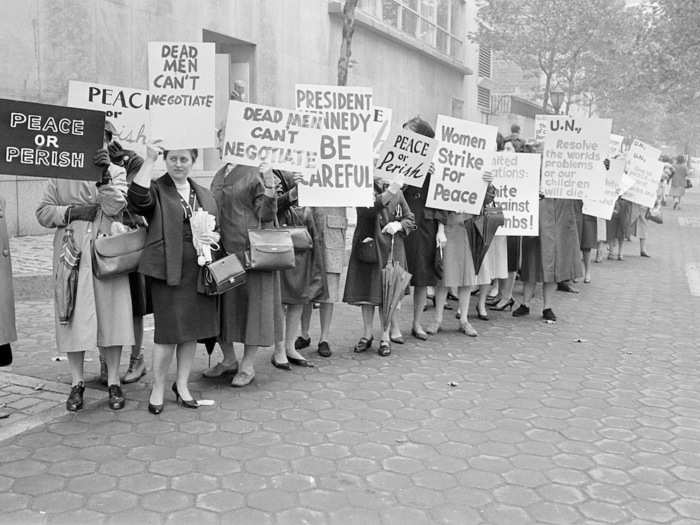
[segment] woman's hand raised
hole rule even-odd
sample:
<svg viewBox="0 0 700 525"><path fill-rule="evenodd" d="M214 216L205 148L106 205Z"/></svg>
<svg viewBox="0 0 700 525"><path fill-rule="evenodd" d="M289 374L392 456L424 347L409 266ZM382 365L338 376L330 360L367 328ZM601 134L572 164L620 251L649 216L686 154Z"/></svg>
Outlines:
<svg viewBox="0 0 700 525"><path fill-rule="evenodd" d="M146 143L146 157L148 160L155 161L157 160L159 154L163 152L163 147L161 146L162 140L158 139L156 140L150 141Z"/></svg>

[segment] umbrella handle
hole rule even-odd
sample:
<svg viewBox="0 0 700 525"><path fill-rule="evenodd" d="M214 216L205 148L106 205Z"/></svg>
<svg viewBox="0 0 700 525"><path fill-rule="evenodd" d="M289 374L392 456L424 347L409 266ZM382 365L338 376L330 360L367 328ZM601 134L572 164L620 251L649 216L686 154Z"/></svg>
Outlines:
<svg viewBox="0 0 700 525"><path fill-rule="evenodd" d="M387 262L393 262L394 245L395 235L392 234L391 239L391 247L389 261Z"/></svg>

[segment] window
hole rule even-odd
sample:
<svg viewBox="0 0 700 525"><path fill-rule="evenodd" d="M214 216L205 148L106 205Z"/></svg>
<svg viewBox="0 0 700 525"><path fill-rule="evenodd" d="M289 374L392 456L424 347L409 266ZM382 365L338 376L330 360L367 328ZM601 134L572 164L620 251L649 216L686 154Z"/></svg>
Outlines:
<svg viewBox="0 0 700 525"><path fill-rule="evenodd" d="M452 103L451 116L457 118L463 118L464 101L460 99L452 97Z"/></svg>
<svg viewBox="0 0 700 525"><path fill-rule="evenodd" d="M362 11L392 27L396 28L407 34L424 42L443 53L457 60L462 60L463 42L458 35L462 33L464 8L463 0L360 0L358 5Z"/></svg>
<svg viewBox="0 0 700 525"><path fill-rule="evenodd" d="M481 46L479 49L478 74L480 78L491 78L491 48Z"/></svg>
<svg viewBox="0 0 700 525"><path fill-rule="evenodd" d="M491 91L479 85L477 93L477 105L479 109L486 112L490 112L491 106Z"/></svg>

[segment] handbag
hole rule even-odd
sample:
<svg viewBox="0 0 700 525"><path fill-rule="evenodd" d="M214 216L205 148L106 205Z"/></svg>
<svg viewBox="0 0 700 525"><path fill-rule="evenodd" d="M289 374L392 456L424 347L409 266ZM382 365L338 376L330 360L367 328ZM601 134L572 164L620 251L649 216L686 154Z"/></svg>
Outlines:
<svg viewBox="0 0 700 525"><path fill-rule="evenodd" d="M663 224L663 217L661 209L657 207L653 207L655 208L648 209L645 215L646 219L658 224Z"/></svg>
<svg viewBox="0 0 700 525"><path fill-rule="evenodd" d="M293 247L295 252L299 253L311 250L313 247L313 240L309 231L305 224L303 216L303 209L292 207L285 212L283 223L281 229L286 229L291 233Z"/></svg>
<svg viewBox="0 0 700 525"><path fill-rule="evenodd" d="M378 264L379 260L376 241L373 237L368 237L363 240L358 240L356 247L358 260L367 264Z"/></svg>
<svg viewBox="0 0 700 525"><path fill-rule="evenodd" d="M147 231L143 228L138 228L121 234L106 236L100 236L95 238L93 242L92 259L92 267L94 275L99 279L109 278L130 273L137 270L146 241Z"/></svg>
<svg viewBox="0 0 700 525"><path fill-rule="evenodd" d="M245 253L245 265L248 270L263 271L275 271L291 269L295 267L294 248L290 228L280 228L276 216L274 222L275 228L263 229L260 222L258 229L248 229L249 248Z"/></svg>
<svg viewBox="0 0 700 525"><path fill-rule="evenodd" d="M230 254L206 265L201 268L197 288L198 293L206 295L220 295L247 282L247 275L243 266L235 254Z"/></svg>

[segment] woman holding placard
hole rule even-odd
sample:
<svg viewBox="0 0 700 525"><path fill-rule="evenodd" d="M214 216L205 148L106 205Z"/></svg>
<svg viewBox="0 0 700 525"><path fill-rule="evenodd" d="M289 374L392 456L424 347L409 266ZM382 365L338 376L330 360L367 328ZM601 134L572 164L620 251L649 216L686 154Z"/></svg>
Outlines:
<svg viewBox="0 0 700 525"><path fill-rule="evenodd" d="M122 347L134 345L131 300L127 275L100 279L93 275L91 251L93 239L102 234L110 235L113 223L118 222L127 203L126 196L127 187L125 170L111 163L107 148L107 137L105 134L105 148L98 151L93 163L103 169L103 180L96 185L95 182L64 179L49 179L36 212L38 222L44 227L57 229L54 238L54 272L57 289L65 291L66 282L58 282L62 273L58 270L69 258L78 268L76 294L56 293L56 340L59 351L67 353L72 379L72 386L66 405L67 411L79 411L83 406L85 352L97 347L107 366L109 405L114 411L123 408L125 401L120 385L119 366Z"/></svg>
<svg viewBox="0 0 700 525"><path fill-rule="evenodd" d="M401 183L393 182L386 187L380 179L375 179L374 190L374 207L357 208L357 221L347 274L343 301L349 304L362 306L363 334L353 350L357 353L364 352L370 349L373 343L373 324L375 307L383 304L382 281L382 270L390 259L405 268L406 260L404 238L416 228L414 217L401 191ZM396 311L388 327L383 331L378 350L379 355L388 356L391 352L391 340L399 340L401 334L396 319Z"/></svg>
<svg viewBox="0 0 700 525"><path fill-rule="evenodd" d="M190 393L188 382L198 340L217 336L219 330L217 298L198 293L197 284L200 273L200 262L193 238L192 220L203 212L209 213L214 224L218 215L217 205L209 191L188 177L198 156L198 149L163 150L163 157L167 171L163 176L154 176L154 168L160 149L155 142L147 146L147 157L128 190L129 203L136 213L145 217L148 222L147 240L139 266L139 272L146 276L151 293L155 326L153 356L153 384L147 410L156 415L163 411L167 373L174 353L177 360L177 377L171 388L178 403L187 408L197 409L199 405Z"/></svg>
<svg viewBox="0 0 700 525"><path fill-rule="evenodd" d="M419 340L426 340L428 336L422 325L422 316L426 305L428 288L436 286L438 281L435 266L436 250L437 252L436 235L437 230L436 211L425 207L431 177L433 173L433 165L424 180L423 188L419 188L407 185L403 189L404 198L414 215L417 230L405 239L406 248L407 268L412 275L411 285L414 286L412 335ZM405 123L403 127L421 135L434 138L435 132L428 122L417 116Z"/></svg>

